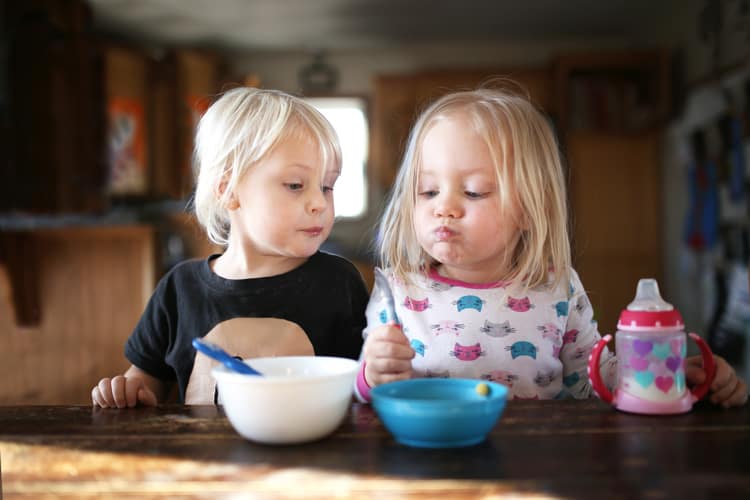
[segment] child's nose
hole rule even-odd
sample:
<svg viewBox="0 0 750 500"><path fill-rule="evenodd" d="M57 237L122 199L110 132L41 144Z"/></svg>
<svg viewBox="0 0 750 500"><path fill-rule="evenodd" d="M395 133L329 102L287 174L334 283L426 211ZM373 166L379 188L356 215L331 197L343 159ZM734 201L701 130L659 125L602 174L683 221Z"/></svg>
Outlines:
<svg viewBox="0 0 750 500"><path fill-rule="evenodd" d="M454 218L461 217L463 210L457 196L449 193L441 194L436 201L435 210L435 216L443 218L447 217Z"/></svg>
<svg viewBox="0 0 750 500"><path fill-rule="evenodd" d="M307 202L308 210L312 213L317 213L325 211L328 206L328 201L325 196L322 190L314 189L309 190L308 204Z"/></svg>

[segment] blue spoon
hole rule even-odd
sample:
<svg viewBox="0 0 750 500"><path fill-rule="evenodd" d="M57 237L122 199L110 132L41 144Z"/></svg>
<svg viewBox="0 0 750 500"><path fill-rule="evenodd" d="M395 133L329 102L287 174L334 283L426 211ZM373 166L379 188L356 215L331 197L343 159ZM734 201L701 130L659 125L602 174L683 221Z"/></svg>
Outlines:
<svg viewBox="0 0 750 500"><path fill-rule="evenodd" d="M233 371L248 375L255 375L262 376L262 374L240 360L236 359L216 344L203 340L200 338L194 338L192 342L193 347L204 354L223 363L228 368Z"/></svg>

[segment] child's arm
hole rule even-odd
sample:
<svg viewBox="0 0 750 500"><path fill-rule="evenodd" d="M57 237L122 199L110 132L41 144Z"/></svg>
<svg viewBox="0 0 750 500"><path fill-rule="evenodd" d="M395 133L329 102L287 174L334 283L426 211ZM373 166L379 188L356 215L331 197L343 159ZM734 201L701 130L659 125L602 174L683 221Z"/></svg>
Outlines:
<svg viewBox="0 0 750 500"><path fill-rule="evenodd" d="M167 384L161 380L150 375L132 364L125 374L116 376L112 378L103 378L92 390L92 404L104 408L119 408L134 407L139 404L150 406L155 406L159 401L163 401L166 396L168 388Z"/></svg>
<svg viewBox="0 0 750 500"><path fill-rule="evenodd" d="M591 397L593 392L588 376L588 358L592 350L601 338L596 320L594 318L594 310L577 273L573 272L571 278L573 293L568 302L568 319L566 324L560 356L563 366L564 384L569 394L576 398L581 399ZM605 346L601 354L599 369L604 382L611 390L614 386L616 379L617 359Z"/></svg>
<svg viewBox="0 0 750 500"><path fill-rule="evenodd" d="M716 364L716 374L710 388L710 401L725 408L744 405L748 399L748 386L742 379L738 377L735 371L724 359L719 356L714 355L714 359ZM701 383L706 379L706 374L703 369L701 356L690 356L685 361L685 374L687 382L691 385L696 385Z"/></svg>
<svg viewBox="0 0 750 500"><path fill-rule="evenodd" d="M360 367L354 387L354 395L361 402L370 402L369 392L371 388L384 383L411 378L412 374L411 360L415 354L399 325L389 321L388 324L375 327L367 336L360 357Z"/></svg>
<svg viewBox="0 0 750 500"><path fill-rule="evenodd" d="M367 384L372 387L386 383L410 378L412 369L411 361L414 357L415 353L406 337L399 326L392 323L374 329L368 336L363 347L363 358L365 365L364 373Z"/></svg>
<svg viewBox="0 0 750 500"><path fill-rule="evenodd" d="M376 279L366 309L366 317L367 325L363 334L365 340L360 357L360 369L355 386L355 395L360 401L369 402L369 389L384 383L411 378L412 372L411 361L415 354L396 319L390 291L385 292L380 288L389 286L387 279ZM375 268L375 273L381 273L380 269Z"/></svg>

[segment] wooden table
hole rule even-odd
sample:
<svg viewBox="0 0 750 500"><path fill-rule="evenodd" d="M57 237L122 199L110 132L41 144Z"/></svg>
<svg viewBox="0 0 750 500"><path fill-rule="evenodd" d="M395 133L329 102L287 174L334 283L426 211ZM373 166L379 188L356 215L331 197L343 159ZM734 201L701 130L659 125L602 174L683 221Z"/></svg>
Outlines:
<svg viewBox="0 0 750 500"><path fill-rule="evenodd" d="M416 449L397 444L385 430L370 407L354 403L343 425L329 438L303 445L271 446L248 442L234 432L220 408L209 406L167 406L121 410L104 410L78 406L52 406L0 407L0 470L3 492L7 498L343 498L501 498L506 495L516 498L661 498L673 500L691 498L750 498L750 405L727 411L701 404L688 414L675 416L639 416L617 412L598 400L580 401L512 401L486 442L469 448L436 450Z"/></svg>

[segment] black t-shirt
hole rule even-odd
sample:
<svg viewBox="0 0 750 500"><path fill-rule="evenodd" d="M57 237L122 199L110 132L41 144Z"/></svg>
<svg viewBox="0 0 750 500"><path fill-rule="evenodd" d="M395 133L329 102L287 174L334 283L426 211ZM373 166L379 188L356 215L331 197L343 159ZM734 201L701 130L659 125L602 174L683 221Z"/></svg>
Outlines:
<svg viewBox="0 0 750 500"><path fill-rule="evenodd" d="M226 324L238 318L276 318L270 325L292 326L292 334L274 354L281 355L291 344L310 343L315 355L358 358L361 349L368 293L363 279L352 263L338 256L317 252L298 268L281 275L262 278L231 280L222 278L211 270L209 262L219 256L214 255L204 260L191 260L178 264L161 279L143 314L125 346L125 355L131 363L151 375L168 383L177 381L181 401L185 401L185 395L193 370L196 352L192 346L192 338L205 336L219 325ZM250 358L256 350L251 344L275 342L276 327L266 328L266 333L254 338L252 323L244 323L240 333L249 350L231 353ZM224 329L225 344L240 335L235 328L228 338Z"/></svg>

